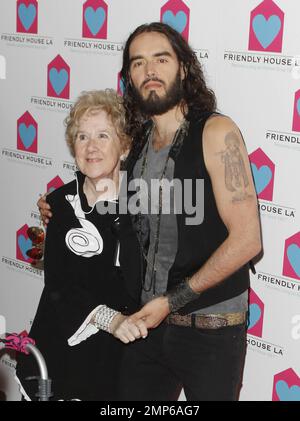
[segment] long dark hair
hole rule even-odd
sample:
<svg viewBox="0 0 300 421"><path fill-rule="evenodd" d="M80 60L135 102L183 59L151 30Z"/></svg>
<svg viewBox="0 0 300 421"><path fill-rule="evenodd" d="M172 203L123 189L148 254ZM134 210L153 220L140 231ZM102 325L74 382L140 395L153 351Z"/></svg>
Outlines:
<svg viewBox="0 0 300 421"><path fill-rule="evenodd" d="M133 139L137 137L144 124L150 117L142 114L136 105L136 101L130 81L130 64L129 49L132 42L138 35L147 32L157 32L166 36L176 54L179 64L182 64L185 72L185 77L183 81L184 101L182 110L186 118L196 118L207 112L212 112L216 110L216 98L214 92L207 87L201 66L195 54L184 38L178 32L168 25L160 22L153 22L153 23L141 25L130 35L125 45L123 53L123 66L121 71L121 75L124 85L124 92L123 96L127 125L127 132Z"/></svg>

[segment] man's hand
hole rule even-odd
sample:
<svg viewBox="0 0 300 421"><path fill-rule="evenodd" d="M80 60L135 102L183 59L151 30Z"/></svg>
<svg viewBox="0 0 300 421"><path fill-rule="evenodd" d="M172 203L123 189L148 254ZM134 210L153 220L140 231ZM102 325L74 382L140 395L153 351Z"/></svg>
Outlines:
<svg viewBox="0 0 300 421"><path fill-rule="evenodd" d="M155 328L167 317L170 312L169 304L167 297L159 297L154 299L146 304L144 306L140 311L130 316L130 320L134 323L136 323L140 320L143 320L145 324L148 329Z"/></svg>
<svg viewBox="0 0 300 421"><path fill-rule="evenodd" d="M110 333L121 341L126 344L140 338L146 338L148 334L147 328L143 320L137 320L134 324L131 320L131 316L125 316L119 313L113 318L109 327Z"/></svg>
<svg viewBox="0 0 300 421"><path fill-rule="evenodd" d="M49 218L53 217L52 216L51 209L50 205L46 202L46 194L42 195L44 196L41 196L37 203L39 210L44 226L46 226L49 222Z"/></svg>

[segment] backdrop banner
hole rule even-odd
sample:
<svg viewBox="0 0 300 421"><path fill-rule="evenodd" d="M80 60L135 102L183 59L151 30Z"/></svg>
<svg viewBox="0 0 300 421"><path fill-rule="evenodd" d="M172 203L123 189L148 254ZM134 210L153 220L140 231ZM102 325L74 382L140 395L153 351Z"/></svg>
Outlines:
<svg viewBox="0 0 300 421"><path fill-rule="evenodd" d="M39 194L53 190L73 179L76 167L64 139L64 120L78 95L84 90L113 88L122 93L123 86L119 76L124 43L130 33L140 24L153 21L163 21L178 30L189 42L203 66L208 85L217 93L219 111L231 117L239 126L247 146L259 201L263 239L263 255L256 265L256 275L251 274L250 313L246 362L240 400L285 401L300 401L300 120L300 2L293 0L169 0L0 0L0 86L1 158L0 173L1 217L0 268L0 333L29 331L43 287L43 271L33 266L26 252L33 245L27 235L27 227L40 224L36 204ZM15 366L13 355L0 349L0 400L20 400L18 388L13 378Z"/></svg>

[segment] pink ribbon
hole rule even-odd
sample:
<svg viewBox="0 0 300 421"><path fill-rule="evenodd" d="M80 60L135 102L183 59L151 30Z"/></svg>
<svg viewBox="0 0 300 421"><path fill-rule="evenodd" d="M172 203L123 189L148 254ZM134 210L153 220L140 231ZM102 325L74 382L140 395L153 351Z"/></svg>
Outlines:
<svg viewBox="0 0 300 421"><path fill-rule="evenodd" d="M28 337L28 332L24 331L19 334L15 333L9 334L6 336L5 340L0 340L1 341L5 344L5 348L14 350L25 354L28 355L29 353L26 349L27 345L30 344L35 345L35 341L32 339Z"/></svg>

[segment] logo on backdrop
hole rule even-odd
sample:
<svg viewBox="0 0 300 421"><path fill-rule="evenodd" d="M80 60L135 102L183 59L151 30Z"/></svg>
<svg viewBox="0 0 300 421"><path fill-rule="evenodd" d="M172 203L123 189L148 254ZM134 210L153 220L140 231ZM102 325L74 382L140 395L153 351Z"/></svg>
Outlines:
<svg viewBox="0 0 300 421"><path fill-rule="evenodd" d="M122 78L121 79L121 74L119 71L118 75L117 86L117 91L119 95L123 96L125 88L124 82Z"/></svg>
<svg viewBox="0 0 300 421"><path fill-rule="evenodd" d="M27 110L17 121L17 149L23 151L33 153L37 153L38 149L38 124L32 116Z"/></svg>
<svg viewBox="0 0 300 421"><path fill-rule="evenodd" d="M190 10L183 0L171 0L166 3L162 6L160 13L160 21L170 26L174 29L178 31L188 42L189 40L190 16ZM208 49L194 49L197 58L201 63L205 60L209 59L209 55L210 53Z"/></svg>
<svg viewBox="0 0 300 421"><path fill-rule="evenodd" d="M43 276L43 271L39 268L32 265L33 260L26 253L31 249L33 245L30 239L27 234L28 226L29 225L25 224L14 234L16 240L14 257L2 256L1 263L5 265L9 270L17 271L35 278L41 279Z"/></svg>
<svg viewBox="0 0 300 421"><path fill-rule="evenodd" d="M265 307L264 303L261 299L255 292L253 289L250 289L249 298L249 309L248 334L247 343L250 350L258 352L262 352L269 356L283 356L283 347L266 341L263 337L263 330L265 314Z"/></svg>
<svg viewBox="0 0 300 421"><path fill-rule="evenodd" d="M262 216L281 217L279 218L295 219L296 209L292 207L288 207L285 205L281 205L269 203L273 201L275 173L276 167L274 163L265 153L261 148L259 148L251 153L249 157L256 190L259 201L259 208Z"/></svg>
<svg viewBox="0 0 300 421"><path fill-rule="evenodd" d="M275 165L270 159L264 152L261 148L259 148L249 155L253 175L257 194L259 199L271 201L273 200L274 183L275 173Z"/></svg>
<svg viewBox="0 0 300 421"><path fill-rule="evenodd" d="M60 177L58 176L57 176L51 180L47 185L47 193L51 193L52 192L58 188L64 185L64 183Z"/></svg>
<svg viewBox="0 0 300 421"><path fill-rule="evenodd" d="M58 176L57 176L47 183L46 190L47 194L49 194L56 190L58 188L64 185L64 183L60 177ZM34 210L32 210L31 213L31 218L35 221L34 225L36 225L40 223L40 214L38 211ZM71 162L69 165L68 163L68 167L71 166ZM65 169L66 169L70 170L71 169L66 167ZM73 166L77 167L76 166L76 164L73 164ZM72 175L74 175L74 171L73 170ZM67 163L63 164L66 165L67 165Z"/></svg>
<svg viewBox="0 0 300 421"><path fill-rule="evenodd" d="M300 231L292 236L288 238L285 242L284 252L283 271L283 275L300 281Z"/></svg>
<svg viewBox="0 0 300 421"><path fill-rule="evenodd" d="M18 118L16 125L16 143L17 149L3 148L1 152L3 157L7 158L9 161L36 166L42 168L49 167L53 165L53 159L42 155L38 155L38 123L34 118L28 110L22 116Z"/></svg>
<svg viewBox="0 0 300 421"><path fill-rule="evenodd" d="M291 119L291 125L288 129L289 131L291 126L292 132L289 132L285 129L279 131L277 130L266 130L266 140L271 141L277 146L283 147L295 150L300 152L300 89L294 93L290 93L290 101L291 105L290 109ZM299 132L297 134L293 132Z"/></svg>
<svg viewBox="0 0 300 421"><path fill-rule="evenodd" d="M27 224L26 224L17 231L16 238L16 256L17 260L20 260L29 264L33 261L27 256L26 252L32 248L32 242L28 237L27 232L28 228L29 228Z"/></svg>
<svg viewBox="0 0 300 421"><path fill-rule="evenodd" d="M270 130L266 131L266 140L274 142L275 145L295 150L300 151L300 89L294 93L290 93L291 111L291 117L292 123L291 121L292 132L287 132L287 130L280 130L282 131L274 130ZM293 133L298 132L299 134Z"/></svg>
<svg viewBox="0 0 300 421"><path fill-rule="evenodd" d="M161 13L160 18L161 22L167 24L177 31L188 41L189 37L190 14L190 10L185 3L181 0L169 0L161 9Z"/></svg>
<svg viewBox="0 0 300 421"><path fill-rule="evenodd" d="M46 190L47 194L49 194L51 193L60 187L64 185L64 183L60 177L58 176L57 176L47 183ZM40 213L36 211L32 211L31 213L31 217L36 221L40 222ZM72 164L75 166L76 168L76 164ZM74 174L74 171L71 173ZM71 168L67 168L65 169L69 169Z"/></svg>
<svg viewBox="0 0 300 421"><path fill-rule="evenodd" d="M89 53L98 53L108 55L117 55L123 53L124 41L118 42L108 40L109 5L103 0L88 0L83 2L82 11L82 25L81 38L76 38L76 35L64 39L64 47L69 49L72 53L78 51Z"/></svg>
<svg viewBox="0 0 300 421"><path fill-rule="evenodd" d="M5 41L8 46L15 48L16 45L22 47L22 46L40 49L53 46L54 45L54 41L53 37L38 35L38 2L35 0L17 0L15 5L13 5L16 11L16 15L15 19L16 25L13 26L15 32L11 33L1 33L1 40ZM9 1L13 4L13 0Z"/></svg>
<svg viewBox="0 0 300 421"><path fill-rule="evenodd" d="M18 0L16 5L17 9L16 25L18 33L23 33L38 34L38 2L35 0Z"/></svg>
<svg viewBox="0 0 300 421"><path fill-rule="evenodd" d="M262 282L268 287L273 289L275 288L282 291L295 296L299 297L300 291L300 231L287 239L286 240L282 249L283 256L282 271L282 275L267 273L260 271L257 272L257 280Z"/></svg>
<svg viewBox="0 0 300 421"><path fill-rule="evenodd" d="M282 52L282 48L284 25L284 12L278 7L274 1L270 0L265 0L257 6L251 13L249 37L249 50L267 52L275 52L280 53Z"/></svg>
<svg viewBox="0 0 300 421"><path fill-rule="evenodd" d="M272 401L300 401L300 378L295 372L292 368L290 368L274 376L273 386Z"/></svg>
<svg viewBox="0 0 300 421"><path fill-rule="evenodd" d="M264 303L252 289L250 289L249 302L249 320L248 333L252 335L256 336L260 338L262 337L263 328L264 312Z"/></svg>
<svg viewBox="0 0 300 421"><path fill-rule="evenodd" d="M47 66L47 97L35 96L31 96L30 103L38 107L38 109L44 109L48 111L50 109L59 112L68 112L72 109L73 102L69 100L70 96L70 86L71 72L70 67L61 55L57 55Z"/></svg>
<svg viewBox="0 0 300 421"><path fill-rule="evenodd" d="M264 70L289 71L293 71L298 68L300 63L299 58L293 53L282 55L283 45L284 23L285 15L283 11L278 7L274 1L270 0L264 0L251 12L250 19L250 31L246 26L244 36L245 40L245 44L248 43L248 47L246 51L234 51L231 45L224 52L224 61L228 61L234 66L250 68L256 71Z"/></svg>
<svg viewBox="0 0 300 421"><path fill-rule="evenodd" d="M107 33L108 11L108 7L106 3L102 0L87 0L83 5L83 18L82 37L86 38L107 39Z"/></svg>
<svg viewBox="0 0 300 421"><path fill-rule="evenodd" d="M70 67L60 55L57 55L54 60L51 61L48 66L47 89L47 96L65 99L70 99Z"/></svg>
<svg viewBox="0 0 300 421"><path fill-rule="evenodd" d="M300 90L298 90L295 94L294 106L293 121L293 125L292 129L293 131L300 132Z"/></svg>
<svg viewBox="0 0 300 421"><path fill-rule="evenodd" d="M67 172L68 172L69 175L74 176L74 173L79 170L75 161L74 160L72 161L63 161L62 164L62 169Z"/></svg>

